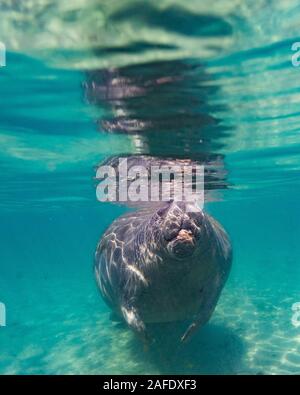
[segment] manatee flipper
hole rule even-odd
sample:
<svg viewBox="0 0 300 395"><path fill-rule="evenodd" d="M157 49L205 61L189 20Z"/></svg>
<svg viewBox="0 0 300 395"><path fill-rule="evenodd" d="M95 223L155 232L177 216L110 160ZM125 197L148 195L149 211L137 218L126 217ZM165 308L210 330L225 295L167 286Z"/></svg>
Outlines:
<svg viewBox="0 0 300 395"><path fill-rule="evenodd" d="M207 322L212 314L213 310L211 309L205 314L204 315L202 310L195 318L195 319L189 326L181 338L181 342L185 342L202 326Z"/></svg>
<svg viewBox="0 0 300 395"><path fill-rule="evenodd" d="M212 301L216 298L218 298L220 291L218 290L210 294L214 297L209 299L207 290L211 288L207 287L205 292L203 294L203 301L201 305L200 309L194 320L189 326L181 338L181 342L185 342L203 325L209 320L214 310L215 305Z"/></svg>
<svg viewBox="0 0 300 395"><path fill-rule="evenodd" d="M186 342L200 326L204 323L202 317L199 317L199 318L192 322L185 332L181 338L181 342Z"/></svg>
<svg viewBox="0 0 300 395"><path fill-rule="evenodd" d="M123 314L124 319L128 325L144 342L148 342L149 338L146 329L145 325L139 314L138 310L132 305L123 305L121 308L122 316Z"/></svg>

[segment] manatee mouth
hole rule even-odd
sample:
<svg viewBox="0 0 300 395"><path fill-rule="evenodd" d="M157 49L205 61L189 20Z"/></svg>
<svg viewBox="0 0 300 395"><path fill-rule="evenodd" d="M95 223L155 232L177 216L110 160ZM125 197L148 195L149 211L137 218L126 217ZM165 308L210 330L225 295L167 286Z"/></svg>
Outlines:
<svg viewBox="0 0 300 395"><path fill-rule="evenodd" d="M191 230L181 229L178 233L173 239L168 241L167 250L173 255L178 258L183 258L192 256L195 250L196 244L196 239Z"/></svg>
<svg viewBox="0 0 300 395"><path fill-rule="evenodd" d="M167 249L171 255L179 259L180 259L192 256L198 244L199 236L199 228L191 221L181 221L179 220L171 224L172 226L167 227L164 232L164 237L167 243Z"/></svg>

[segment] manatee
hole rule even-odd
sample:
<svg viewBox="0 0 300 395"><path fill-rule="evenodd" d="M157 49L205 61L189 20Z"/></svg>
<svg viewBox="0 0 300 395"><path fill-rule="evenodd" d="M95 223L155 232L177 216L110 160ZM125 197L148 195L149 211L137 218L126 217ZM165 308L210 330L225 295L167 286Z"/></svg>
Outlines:
<svg viewBox="0 0 300 395"><path fill-rule="evenodd" d="M110 308L124 320L143 339L148 339L147 324L190 320L190 324L180 339L184 342L195 330L205 324L211 317L230 271L232 256L231 244L225 231L217 221L196 206L191 209L190 203L170 201L162 203L161 207L141 209L124 215L116 219L105 232L98 245L95 256L95 274L102 297Z"/></svg>
<svg viewBox="0 0 300 395"><path fill-rule="evenodd" d="M199 165L204 166L204 202L218 199L219 190L227 188L227 174L224 164L224 155L216 153L223 144L223 137L227 135L229 129L214 116L216 107L211 108L211 94L215 94L217 88L203 83L211 78L198 61L175 61L149 63L107 70L88 71L84 88L88 102L100 107L102 116L97 123L101 132L130 134L135 154L127 156L128 172L127 177L117 171L119 160L123 155L106 159L102 165L111 166L115 171L117 186L112 202L139 209L115 220L104 234L97 247L95 262L95 271L101 294L113 311L144 339L148 338L150 323L184 321L191 322L181 340L188 339L194 330L207 322L213 312L230 270L232 253L229 239L222 227L212 218L202 210L191 211L187 202L176 201L175 196L166 197L171 201L163 203L165 195L161 192L158 204L144 200L140 202L120 198L120 190L135 185L136 177L129 174L129 170L138 165L147 169L148 179L143 176L148 187L148 198L151 191L163 182L149 177L149 169L153 166L189 166ZM169 179L170 189L176 191L175 179ZM192 180L187 184L196 187L197 183ZM96 177L100 182L105 177L101 174Z"/></svg>

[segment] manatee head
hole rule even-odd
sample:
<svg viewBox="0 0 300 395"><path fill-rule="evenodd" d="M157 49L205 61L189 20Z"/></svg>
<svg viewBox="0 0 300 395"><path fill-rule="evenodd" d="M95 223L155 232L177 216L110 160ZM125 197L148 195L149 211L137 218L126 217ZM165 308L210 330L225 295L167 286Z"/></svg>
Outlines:
<svg viewBox="0 0 300 395"><path fill-rule="evenodd" d="M176 260L182 260L189 258L203 250L207 244L205 241L207 232L205 226L206 218L202 211L194 206L192 208L189 204L182 202L171 202L159 209L156 214L157 234L161 242L160 244L163 248L166 254Z"/></svg>

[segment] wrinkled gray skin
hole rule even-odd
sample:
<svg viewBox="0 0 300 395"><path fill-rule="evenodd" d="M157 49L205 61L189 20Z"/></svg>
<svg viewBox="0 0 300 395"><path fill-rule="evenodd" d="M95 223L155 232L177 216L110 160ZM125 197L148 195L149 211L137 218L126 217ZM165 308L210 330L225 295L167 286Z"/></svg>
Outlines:
<svg viewBox="0 0 300 395"><path fill-rule="evenodd" d="M230 270L232 254L229 239L222 227L211 217L200 210L189 212L187 204L182 202L168 202L161 209L149 210L142 210L125 215L115 220L105 233L99 243L96 251L95 270L97 280L102 296L108 305L127 322L129 326L143 338L147 338L146 323L152 323L191 320L191 324L181 338L183 342L194 330L207 322L211 317Z"/></svg>

